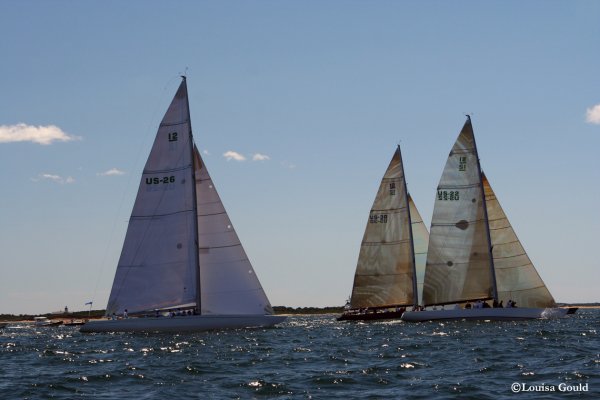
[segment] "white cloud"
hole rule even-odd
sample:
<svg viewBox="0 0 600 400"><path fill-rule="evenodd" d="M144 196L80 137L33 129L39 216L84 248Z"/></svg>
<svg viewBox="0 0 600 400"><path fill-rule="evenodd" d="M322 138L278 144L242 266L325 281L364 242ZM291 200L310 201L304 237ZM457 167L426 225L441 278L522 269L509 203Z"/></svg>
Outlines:
<svg viewBox="0 0 600 400"><path fill-rule="evenodd" d="M252 160L255 161L263 161L270 160L270 158L268 155L264 155L259 153L257 153L253 155Z"/></svg>
<svg viewBox="0 0 600 400"><path fill-rule="evenodd" d="M203 154L209 156L210 156L210 152L209 151L205 149L205 150L202 151Z"/></svg>
<svg viewBox="0 0 600 400"><path fill-rule="evenodd" d="M296 167L296 165L287 161L282 161L281 164L284 168L291 169L295 169Z"/></svg>
<svg viewBox="0 0 600 400"><path fill-rule="evenodd" d="M65 142L80 139L80 137L72 136L64 132L58 127L54 125L42 126L37 126L27 125L23 123L21 123L14 125L0 125L0 143L25 142L31 142L43 145L49 145L56 141L60 141Z"/></svg>
<svg viewBox="0 0 600 400"><path fill-rule="evenodd" d="M234 151L228 151L224 153L223 152L223 156L229 161L233 159L233 160L241 162L246 160L246 157L241 154Z"/></svg>
<svg viewBox="0 0 600 400"><path fill-rule="evenodd" d="M114 176L123 175L126 173L116 168L112 168L104 172L97 173L98 176Z"/></svg>
<svg viewBox="0 0 600 400"><path fill-rule="evenodd" d="M593 124L600 124L600 104L598 104L586 110L586 122Z"/></svg>
<svg viewBox="0 0 600 400"><path fill-rule="evenodd" d="M40 175L36 178L32 178L33 181L36 182L43 180L51 181L60 184L71 184L75 182L75 180L73 177L69 176L65 178L59 175L44 173Z"/></svg>

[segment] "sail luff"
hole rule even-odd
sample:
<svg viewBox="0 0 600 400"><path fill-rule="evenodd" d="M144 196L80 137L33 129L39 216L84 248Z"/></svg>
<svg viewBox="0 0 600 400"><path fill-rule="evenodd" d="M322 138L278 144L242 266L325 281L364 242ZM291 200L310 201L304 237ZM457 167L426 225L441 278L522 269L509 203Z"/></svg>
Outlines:
<svg viewBox="0 0 600 400"><path fill-rule="evenodd" d="M492 250L492 243L490 233L489 222L486 199L482 176L482 172L476 142L475 135L473 135L473 142L475 155L477 162L478 173L482 196L483 207L484 217L486 228L485 230L486 232L488 243L488 253L489 251L492 290L492 294L493 298L497 303L498 299L498 294L494 261ZM468 121L472 128L472 123L470 115L467 115Z"/></svg>
<svg viewBox="0 0 600 400"><path fill-rule="evenodd" d="M195 286L197 311L200 315L202 309L201 306L201 271L199 263L198 236L198 221L196 177L196 168L194 160L195 147L192 130L190 109L189 102L189 97L187 89L187 77L183 74L182 79L185 86L185 100L187 113L189 141L190 145L190 158L192 162L191 172L192 176L193 210L194 215L193 228L193 238L192 242L194 247L195 269L196 273L196 288Z"/></svg>
<svg viewBox="0 0 600 400"><path fill-rule="evenodd" d="M410 239L410 257L412 261L412 272L413 294L413 304L414 306L418 305L418 289L417 284L416 265L414 247L413 228L411 216L410 204L408 191L407 187L405 171L403 165L403 161L400 146L399 144L397 149L400 161L400 166L403 172L403 182L405 198L405 203L407 207L408 231Z"/></svg>

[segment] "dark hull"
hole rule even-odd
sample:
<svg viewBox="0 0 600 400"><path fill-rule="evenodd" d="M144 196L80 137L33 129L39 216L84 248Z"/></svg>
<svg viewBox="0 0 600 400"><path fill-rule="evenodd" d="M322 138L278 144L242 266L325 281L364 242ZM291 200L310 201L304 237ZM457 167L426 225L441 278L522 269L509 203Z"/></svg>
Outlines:
<svg viewBox="0 0 600 400"><path fill-rule="evenodd" d="M339 321L372 321L381 320L400 319L404 311L390 311L388 312L382 312L372 313L374 312L366 313L345 313L336 319Z"/></svg>

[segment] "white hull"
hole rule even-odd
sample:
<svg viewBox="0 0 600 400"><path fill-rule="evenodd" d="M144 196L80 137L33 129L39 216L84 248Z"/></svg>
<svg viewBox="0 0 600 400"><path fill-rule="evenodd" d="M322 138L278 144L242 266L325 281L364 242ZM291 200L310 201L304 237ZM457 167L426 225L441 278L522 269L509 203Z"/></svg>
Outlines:
<svg viewBox="0 0 600 400"><path fill-rule="evenodd" d="M564 308L520 308L496 308L464 309L435 310L417 311L408 311L403 314L401 320L409 322L416 322L442 320L506 320L511 321L515 320L538 319L561 318L567 315L568 309Z"/></svg>
<svg viewBox="0 0 600 400"><path fill-rule="evenodd" d="M160 317L142 318L133 318L113 320L89 321L80 328L80 332L187 332L226 329L261 327L270 327L285 320L286 316L262 315L200 315L196 316Z"/></svg>

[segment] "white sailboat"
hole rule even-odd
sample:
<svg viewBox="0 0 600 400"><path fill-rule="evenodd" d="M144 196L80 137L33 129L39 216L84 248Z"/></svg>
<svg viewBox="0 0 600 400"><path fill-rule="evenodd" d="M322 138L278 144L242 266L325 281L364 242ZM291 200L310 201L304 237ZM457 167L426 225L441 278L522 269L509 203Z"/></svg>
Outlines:
<svg viewBox="0 0 600 400"><path fill-rule="evenodd" d="M467 319L512 320L561 317L576 310L557 307L554 299L540 277L516 235L487 179L481 170L470 117L468 117L450 153L438 187L432 219L423 291L424 307L431 306L433 310L405 312L401 320L412 321ZM452 309L442 309L448 305ZM517 307L505 307L512 304Z"/></svg>
<svg viewBox="0 0 600 400"><path fill-rule="evenodd" d="M382 179L367 222L356 269L351 297L347 308L337 320L376 320L400 318L406 307L412 307L418 304L419 285L417 277L424 269L428 237L428 232L407 189L400 147L398 146Z"/></svg>
<svg viewBox="0 0 600 400"><path fill-rule="evenodd" d="M160 125L142 176L120 257L106 311L109 320L91 321L81 327L81 332L136 331L178 332L217 329L273 326L286 318L273 315L273 310L234 229L206 167L193 141L186 81L184 77Z"/></svg>

